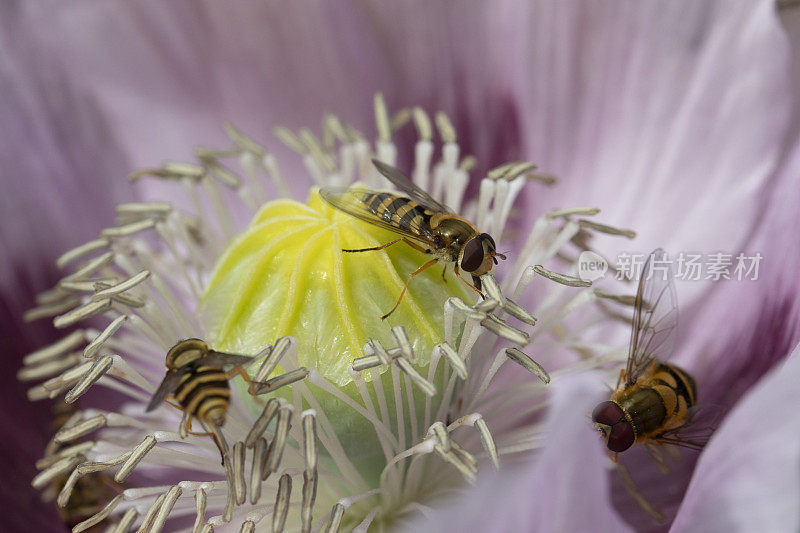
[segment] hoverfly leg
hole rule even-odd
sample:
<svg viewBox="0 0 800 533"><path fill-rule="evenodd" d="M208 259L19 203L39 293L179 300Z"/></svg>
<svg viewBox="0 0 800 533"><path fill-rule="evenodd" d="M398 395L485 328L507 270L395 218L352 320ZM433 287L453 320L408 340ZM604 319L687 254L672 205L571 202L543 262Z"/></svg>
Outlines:
<svg viewBox="0 0 800 533"><path fill-rule="evenodd" d="M256 395L255 388L258 385L262 385L263 383L252 380L242 367L237 365L233 367L230 371L226 372L225 375L226 379L230 379L236 374L240 375L243 379L248 385L248 393L254 396Z"/></svg>
<svg viewBox="0 0 800 533"><path fill-rule="evenodd" d="M625 368L620 369L620 373L617 384L614 390L619 389L620 384L625 378Z"/></svg>
<svg viewBox="0 0 800 533"><path fill-rule="evenodd" d="M652 516L656 521L661 522L665 521L665 517L661 511L646 499L644 495L636 485L628 470L621 464L617 464L616 467L625 488L643 510Z"/></svg>
<svg viewBox="0 0 800 533"><path fill-rule="evenodd" d="M459 272L459 267L456 265L454 269L455 274L471 288L477 292L481 297L485 299L485 297L483 293L476 287L471 283L461 276Z"/></svg>
<svg viewBox="0 0 800 533"><path fill-rule="evenodd" d="M399 238L394 240L380 246L360 249L342 249L343 252L352 253L364 252L369 251L375 251L383 249L403 240L403 238Z"/></svg>
<svg viewBox="0 0 800 533"><path fill-rule="evenodd" d="M424 271L426 269L435 264L439 259L434 258L423 265L410 275L405 284L402 290L399 298L397 302L393 308L386 314L381 317L381 320L384 320L394 312L399 305L410 282L412 278Z"/></svg>

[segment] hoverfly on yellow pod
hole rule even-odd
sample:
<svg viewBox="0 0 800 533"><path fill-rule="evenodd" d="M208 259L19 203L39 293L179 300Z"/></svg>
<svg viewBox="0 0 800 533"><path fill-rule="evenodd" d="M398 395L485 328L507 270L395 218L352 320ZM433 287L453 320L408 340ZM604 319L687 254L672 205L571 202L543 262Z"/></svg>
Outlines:
<svg viewBox="0 0 800 533"><path fill-rule="evenodd" d="M635 299L631 334L626 367L621 370L617 386L610 399L597 405L592 414L592 421L596 429L602 434L608 449L617 454L630 448L634 443L655 444L671 444L697 449L701 448L711 435L707 427L701 428L694 423L692 414L696 411L697 391L695 380L689 373L675 365L666 362L673 350L678 316L676 293L667 253L657 248L649 256L642 270Z"/></svg>
<svg viewBox="0 0 800 533"><path fill-rule="evenodd" d="M383 228L400 235L397 239L376 247L357 249L343 249L343 252L354 253L380 250L402 241L417 250L433 257L409 276L394 307L380 319L385 319L397 309L412 278L438 262L454 265L455 274L482 297L480 276L490 272L498 259L506 259L505 255L496 252L496 243L489 234L480 232L476 226L433 198L410 180L396 168L374 159L373 163L377 170L404 194L377 191L361 188L329 188L320 191L321 197L334 207L367 223ZM459 274L462 270L471 275L472 283Z"/></svg>

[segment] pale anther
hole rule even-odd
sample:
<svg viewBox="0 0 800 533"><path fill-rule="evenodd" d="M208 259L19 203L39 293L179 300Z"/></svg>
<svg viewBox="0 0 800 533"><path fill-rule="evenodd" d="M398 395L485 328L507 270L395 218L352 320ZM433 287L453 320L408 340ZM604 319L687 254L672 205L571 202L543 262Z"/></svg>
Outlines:
<svg viewBox="0 0 800 533"><path fill-rule="evenodd" d="M312 520L312 511L316 496L318 480L317 471L304 471L303 475L304 481L302 493L301 514L301 532L306 533L311 532Z"/></svg>
<svg viewBox="0 0 800 533"><path fill-rule="evenodd" d="M127 510L124 514L111 533L127 533L130 529L134 522L138 516L138 511L132 507Z"/></svg>
<svg viewBox="0 0 800 533"><path fill-rule="evenodd" d="M243 522L241 527L240 529L240 533L254 533L255 531L255 523L252 521L248 520L244 522Z"/></svg>
<svg viewBox="0 0 800 533"><path fill-rule="evenodd" d="M150 275L150 271L146 270L143 270L131 277L110 287L101 290L95 293L92 297L93 300L98 300L105 297L111 297L125 292L146 280Z"/></svg>
<svg viewBox="0 0 800 533"><path fill-rule="evenodd" d="M255 445L257 440L263 433L273 418L277 413L280 404L279 400L275 398L271 398L265 405L261 414L251 428L245 441L246 447L251 448Z"/></svg>
<svg viewBox="0 0 800 533"><path fill-rule="evenodd" d="M152 228L156 226L156 220L152 218L146 218L137 221L122 225L103 229L100 233L102 237L111 238L127 237Z"/></svg>
<svg viewBox="0 0 800 533"><path fill-rule="evenodd" d="M391 131L389 115L385 100L381 93L376 93L373 98L375 122L379 141L384 142L391 142Z"/></svg>
<svg viewBox="0 0 800 533"><path fill-rule="evenodd" d="M139 529L137 533L149 532L152 526L156 516L162 505L166 497L166 493L165 493L158 496L154 502L148 510Z"/></svg>
<svg viewBox="0 0 800 533"><path fill-rule="evenodd" d="M131 472L151 449L155 446L156 440L154 436L148 434L142 441L131 453L131 454L119 470L114 476L114 480L119 483L123 482Z"/></svg>
<svg viewBox="0 0 800 533"><path fill-rule="evenodd" d="M292 486L292 480L290 474L284 474L280 477L273 514L272 527L273 533L278 533L283 531L285 524L289 506Z"/></svg>
<svg viewBox="0 0 800 533"><path fill-rule="evenodd" d="M622 229L607 225L587 220L581 219L578 222L581 228L590 229L603 233L621 236L631 239L636 238L636 232L629 229Z"/></svg>
<svg viewBox="0 0 800 533"><path fill-rule="evenodd" d="M391 331L394 339L400 349L403 356L410 361L414 361L414 354L412 345L403 326L394 326Z"/></svg>
<svg viewBox="0 0 800 533"><path fill-rule="evenodd" d="M548 219L569 217L573 215L590 216L598 214L601 209L594 207L575 207L573 208L569 208L550 211L545 215Z"/></svg>
<svg viewBox="0 0 800 533"><path fill-rule="evenodd" d="M533 374L537 376L540 380L546 384L550 382L550 376L539 363L535 361L528 355L516 348L509 348L505 350L507 356L512 360Z"/></svg>
<svg viewBox="0 0 800 533"><path fill-rule="evenodd" d="M205 512L207 501L207 496L205 491L201 486L195 493L195 499L196 517L193 528L193 533L199 532L205 520Z"/></svg>
<svg viewBox="0 0 800 533"><path fill-rule="evenodd" d="M457 140L456 131L448 116L443 112L440 111L435 114L435 122L441 138L444 143L456 143Z"/></svg>
<svg viewBox="0 0 800 533"><path fill-rule="evenodd" d="M328 523L325 529L325 533L336 533L339 531L341 523L345 510L345 506L341 503L336 503L333 507L330 514L330 518Z"/></svg>
<svg viewBox="0 0 800 533"><path fill-rule="evenodd" d="M483 320L486 316L485 312L475 310L473 307L468 305L460 297L450 297L445 304L464 314L468 318L475 320Z"/></svg>
<svg viewBox="0 0 800 533"><path fill-rule="evenodd" d="M58 316L53 319L53 325L59 329L70 326L82 320L101 313L107 310L111 307L111 299L102 299L104 300L91 301L62 315Z"/></svg>
<svg viewBox="0 0 800 533"><path fill-rule="evenodd" d="M416 369L411 362L404 357L400 356L395 359L394 360L400 368L424 394L431 397L436 394L436 387L429 381L422 376Z"/></svg>
<svg viewBox="0 0 800 533"><path fill-rule="evenodd" d="M82 330L77 330L44 348L34 351L23 358L23 365L34 365L54 358L70 351L78 347L81 343L85 342L85 332Z"/></svg>
<svg viewBox="0 0 800 533"><path fill-rule="evenodd" d="M625 305L634 306L636 301L635 295L621 295L610 293L599 288L594 290L594 294L601 298L612 300Z"/></svg>
<svg viewBox="0 0 800 533"><path fill-rule="evenodd" d="M316 471L317 465L317 447L316 440L317 436L316 423L316 412L313 410L307 410L302 413L301 417L303 429L305 472L312 472Z"/></svg>
<svg viewBox="0 0 800 533"><path fill-rule="evenodd" d="M87 392L89 388L107 372L111 367L113 363L113 357L109 356L103 356L95 361L89 370L80 380L65 396L64 401L68 404L73 402Z"/></svg>
<svg viewBox="0 0 800 533"><path fill-rule="evenodd" d="M106 416L100 414L69 427L65 427L61 429L55 434L54 439L55 442L61 444L79 438L105 426L107 422Z"/></svg>
<svg viewBox="0 0 800 533"><path fill-rule="evenodd" d="M64 253L56 260L56 264L59 269L63 269L68 264L80 258L85 255L104 248L109 245L108 239L102 238L93 240L76 247Z"/></svg>
<svg viewBox="0 0 800 533"><path fill-rule="evenodd" d="M536 273L550 280L566 286L575 287L587 287L591 286L592 282L588 280L584 280L576 277L557 273L545 268L541 265L535 265L534 270Z"/></svg>
<svg viewBox="0 0 800 533"><path fill-rule="evenodd" d="M482 326L496 335L503 338L520 345L527 345L530 339L529 334L510 325L493 315L487 315L485 319L480 322Z"/></svg>
<svg viewBox="0 0 800 533"><path fill-rule="evenodd" d="M490 274L485 274L480 277L482 286L489 298L491 298L497 301L500 307L504 307L506 302L506 298L494 277Z"/></svg>
<svg viewBox="0 0 800 533"><path fill-rule="evenodd" d="M177 485L170 488L170 489L166 494L164 500L159 508L158 512L155 517L150 531L154 533L161 533L165 523L177 500L182 495L182 490L180 486Z"/></svg>
<svg viewBox="0 0 800 533"><path fill-rule="evenodd" d="M96 514L73 527L72 532L75 533L79 533L87 530L93 526L99 523L107 517L113 511L123 498L123 494L119 494L107 503L104 508Z"/></svg>
<svg viewBox="0 0 800 533"><path fill-rule="evenodd" d="M85 456L76 456L74 457L67 457L55 463L35 476L31 482L33 488L40 489L48 484L58 477L74 469L79 464L85 460Z"/></svg>
<svg viewBox="0 0 800 533"><path fill-rule="evenodd" d="M495 443L487 424L485 420L481 417L475 421L474 426L478 432L484 449L489 457L495 470L499 470L499 459Z"/></svg>
<svg viewBox="0 0 800 533"><path fill-rule="evenodd" d="M234 475L233 486L234 484L235 500L237 505L241 505L245 502L246 494L246 488L244 475L245 463L245 447L243 442L236 442L234 445L232 455L233 463L232 467Z"/></svg>
<svg viewBox="0 0 800 533"><path fill-rule="evenodd" d="M453 369L462 380L466 380L468 376L468 372L466 364L453 347L447 342L442 343L437 345L440 352L446 359Z"/></svg>
<svg viewBox="0 0 800 533"><path fill-rule="evenodd" d="M535 325L537 321L535 317L529 313L529 312L514 301L507 297L504 309L508 314L529 325Z"/></svg>
<svg viewBox="0 0 800 533"><path fill-rule="evenodd" d="M65 280L80 280L93 273L111 264L114 258L114 253L110 251L88 261L82 265L73 273L63 278Z"/></svg>
<svg viewBox="0 0 800 533"><path fill-rule="evenodd" d="M308 376L309 370L304 367L299 368L272 378L256 388L255 394L258 395L270 393L283 387L304 379Z"/></svg>
<svg viewBox="0 0 800 533"><path fill-rule="evenodd" d="M256 440L251 467L250 486L250 500L251 504L256 504L260 498L261 492L261 486L263 474L262 467L265 460L268 447L267 441L263 437Z"/></svg>
<svg viewBox="0 0 800 533"><path fill-rule="evenodd" d="M115 319L93 340L84 348L83 355L87 358L92 356L111 336L115 334L128 318L128 315L121 315Z"/></svg>

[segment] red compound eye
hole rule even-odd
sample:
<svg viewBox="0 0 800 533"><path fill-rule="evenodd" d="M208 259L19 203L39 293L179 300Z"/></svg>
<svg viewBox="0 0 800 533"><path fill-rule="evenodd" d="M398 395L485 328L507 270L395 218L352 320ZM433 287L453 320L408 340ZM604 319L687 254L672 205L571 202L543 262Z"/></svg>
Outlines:
<svg viewBox="0 0 800 533"><path fill-rule="evenodd" d="M621 408L615 403L611 401L606 401L597 405L593 411L592 416L593 422L606 425L611 426L624 419L624 414Z"/></svg>

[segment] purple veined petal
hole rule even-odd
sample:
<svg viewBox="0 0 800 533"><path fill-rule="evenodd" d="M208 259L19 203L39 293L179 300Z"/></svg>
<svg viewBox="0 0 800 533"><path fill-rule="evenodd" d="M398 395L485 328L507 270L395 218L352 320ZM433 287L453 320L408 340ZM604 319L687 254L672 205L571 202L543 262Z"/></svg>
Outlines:
<svg viewBox="0 0 800 533"><path fill-rule="evenodd" d="M800 500L800 418L796 417L795 407L800 404L800 348L795 348L785 363L763 378L742 400L719 429L703 453L672 529L676 532L787 531L797 531L800 526L798 507Z"/></svg>
<svg viewBox="0 0 800 533"><path fill-rule="evenodd" d="M591 410L605 393L600 377L592 373L571 375L551 383L551 404L543 429L546 443L534 460L525 464L509 455L497 474L479 479L478 484L454 504L433 513L429 522L416 524L408 531L476 531L499 532L523 531L532 532L567 531L621 532L631 530L615 512L610 502L608 470L611 463L598 436L589 423Z"/></svg>

